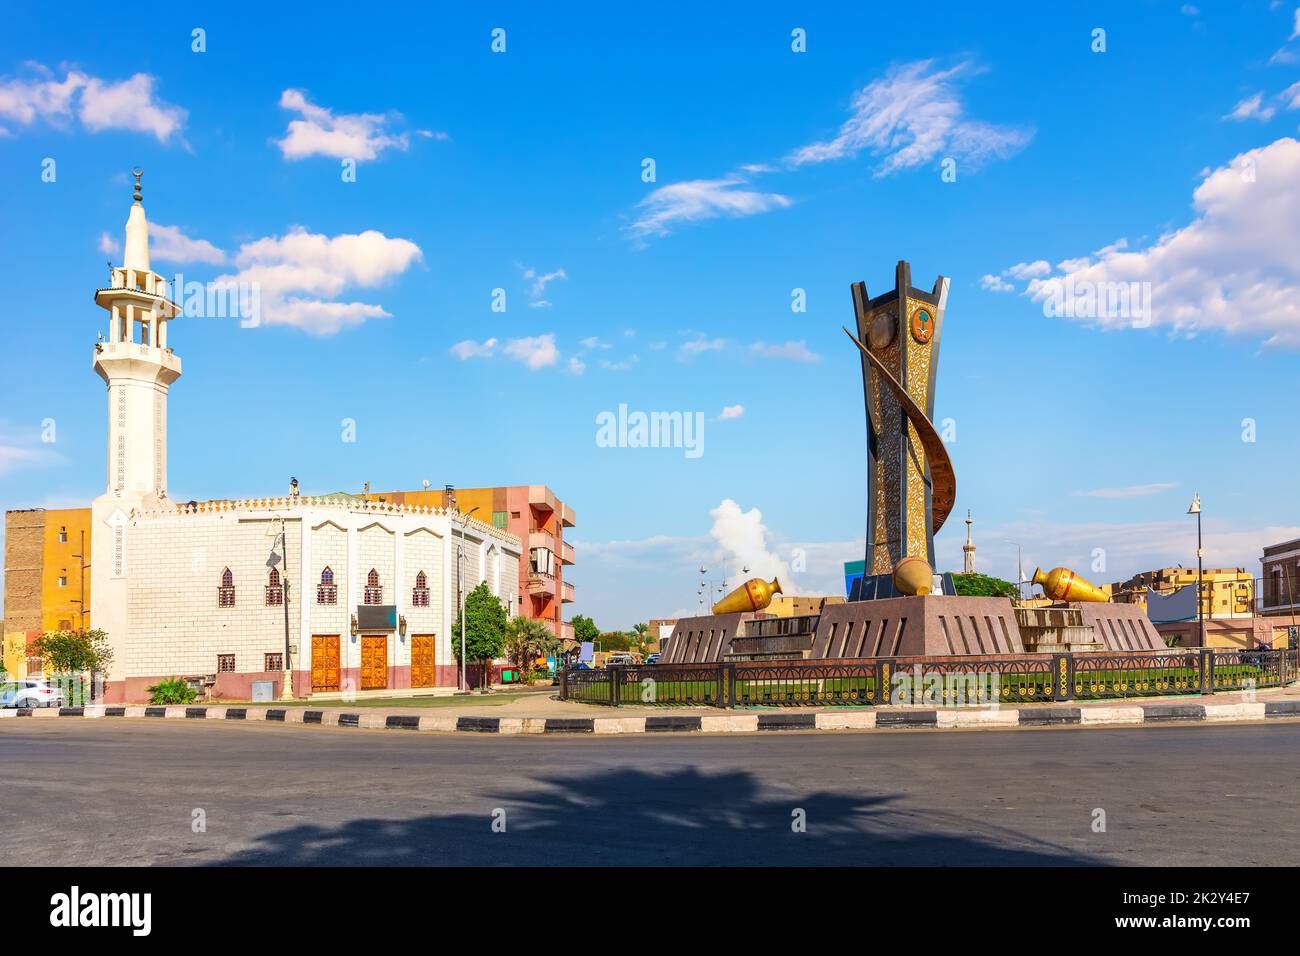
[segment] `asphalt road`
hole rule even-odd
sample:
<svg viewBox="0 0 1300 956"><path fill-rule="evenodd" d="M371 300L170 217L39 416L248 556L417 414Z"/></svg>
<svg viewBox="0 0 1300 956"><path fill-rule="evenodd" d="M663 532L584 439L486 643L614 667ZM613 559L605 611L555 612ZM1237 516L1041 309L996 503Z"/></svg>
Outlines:
<svg viewBox="0 0 1300 956"><path fill-rule="evenodd" d="M0 763L6 771L0 818L9 858L61 865L687 864L1018 865L1057 864L1300 865L1300 842L1293 837L1300 794L1300 723L964 732L896 731L864 734L644 735L623 738L444 735L204 722L20 719L0 723ZM1093 831L1097 809L1105 811L1105 832ZM807 830L793 832L799 810Z"/></svg>

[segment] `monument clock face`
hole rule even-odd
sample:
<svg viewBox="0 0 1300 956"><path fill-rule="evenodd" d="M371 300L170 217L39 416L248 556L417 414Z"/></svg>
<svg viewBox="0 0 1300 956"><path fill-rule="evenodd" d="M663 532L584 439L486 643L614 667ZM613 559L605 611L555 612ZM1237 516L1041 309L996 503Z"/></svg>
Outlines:
<svg viewBox="0 0 1300 956"><path fill-rule="evenodd" d="M934 335L934 318L930 309L922 308L913 312L910 321L910 329L913 339L921 344L928 344Z"/></svg>

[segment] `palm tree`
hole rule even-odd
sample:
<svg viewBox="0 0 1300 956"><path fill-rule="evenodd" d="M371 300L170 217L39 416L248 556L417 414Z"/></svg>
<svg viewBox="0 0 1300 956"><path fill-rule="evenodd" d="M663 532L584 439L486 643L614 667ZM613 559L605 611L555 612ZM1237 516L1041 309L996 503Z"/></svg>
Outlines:
<svg viewBox="0 0 1300 956"><path fill-rule="evenodd" d="M649 642L648 634L649 630L648 624L644 622L640 622L633 625L632 629L639 652L644 656Z"/></svg>
<svg viewBox="0 0 1300 956"><path fill-rule="evenodd" d="M507 623L505 639L508 657L525 678L532 670L534 657L554 654L562 642L553 635L544 621L517 614Z"/></svg>

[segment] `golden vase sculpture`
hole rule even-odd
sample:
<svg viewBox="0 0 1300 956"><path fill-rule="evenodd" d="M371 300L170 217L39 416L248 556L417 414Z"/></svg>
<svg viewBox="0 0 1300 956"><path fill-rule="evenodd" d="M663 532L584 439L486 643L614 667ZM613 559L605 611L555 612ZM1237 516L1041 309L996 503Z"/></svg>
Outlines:
<svg viewBox="0 0 1300 956"><path fill-rule="evenodd" d="M933 586L933 569L923 558L908 556L901 559L894 568L892 576L894 587L902 594L912 596L921 596L930 594Z"/></svg>
<svg viewBox="0 0 1300 956"><path fill-rule="evenodd" d="M775 594L783 593L778 579L774 577L771 582L766 582L759 578L750 579L713 605L712 612L718 614L758 611L767 607Z"/></svg>
<svg viewBox="0 0 1300 956"><path fill-rule="evenodd" d="M1106 603L1110 601L1109 595L1067 568L1058 567L1046 573L1036 567L1031 583L1041 585L1046 596L1056 601L1069 601Z"/></svg>

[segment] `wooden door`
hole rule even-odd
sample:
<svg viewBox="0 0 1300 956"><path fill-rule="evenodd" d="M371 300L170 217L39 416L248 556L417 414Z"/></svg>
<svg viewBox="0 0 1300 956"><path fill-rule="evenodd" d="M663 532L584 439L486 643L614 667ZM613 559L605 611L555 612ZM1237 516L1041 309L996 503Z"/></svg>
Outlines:
<svg viewBox="0 0 1300 956"><path fill-rule="evenodd" d="M435 683L436 672L435 667L435 647L436 637L432 635L414 635L411 639L411 687L433 687Z"/></svg>
<svg viewBox="0 0 1300 956"><path fill-rule="evenodd" d="M336 635L313 635L311 661L312 692L338 691L340 687L340 637Z"/></svg>
<svg viewBox="0 0 1300 956"><path fill-rule="evenodd" d="M365 690L387 688L387 636L361 636L361 660L360 689Z"/></svg>

